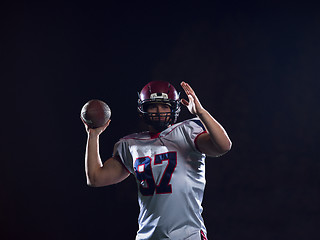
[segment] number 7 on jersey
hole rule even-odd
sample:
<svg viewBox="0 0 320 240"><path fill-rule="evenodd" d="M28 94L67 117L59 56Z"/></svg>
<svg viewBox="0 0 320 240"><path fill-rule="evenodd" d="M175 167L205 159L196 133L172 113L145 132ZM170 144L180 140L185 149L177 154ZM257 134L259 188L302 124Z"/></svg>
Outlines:
<svg viewBox="0 0 320 240"><path fill-rule="evenodd" d="M137 178L140 182L139 189L142 195L147 196L152 196L156 191L156 194L165 194L172 193L172 188L170 182L173 173L176 167L177 163L177 152L166 152L168 153L163 153L155 155L154 160L149 157L143 157L137 158L134 164L134 169ZM161 165L165 166L165 170L160 172L160 180L157 185L154 178L154 172L153 167L158 166L156 165Z"/></svg>

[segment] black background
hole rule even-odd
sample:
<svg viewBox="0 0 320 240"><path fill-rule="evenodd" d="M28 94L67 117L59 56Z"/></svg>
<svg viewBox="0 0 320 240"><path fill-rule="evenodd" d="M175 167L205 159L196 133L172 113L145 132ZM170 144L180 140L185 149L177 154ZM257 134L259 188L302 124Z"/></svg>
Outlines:
<svg viewBox="0 0 320 240"><path fill-rule="evenodd" d="M191 84L205 108L225 127L233 143L233 149L221 158L207 158L207 185L203 203L205 220L209 239L319 239L319 174L320 167L316 142L319 131L319 104L320 22L319 5L306 2L260 1L144 1L136 2L106 1L96 2L64 1L32 1L18 2L8 1L1 4L1 93L2 103L0 226L0 239L134 239L137 228L138 208L136 186L132 176L118 185L101 188L87 187L84 171L84 157L86 133L79 116L82 105L90 99L96 98L106 101L112 109L112 124L101 137L101 154L104 160L111 156L113 144L121 137L140 129L136 108L137 92L150 80L169 80L181 92L179 83L183 80ZM179 120L192 117L184 108Z"/></svg>

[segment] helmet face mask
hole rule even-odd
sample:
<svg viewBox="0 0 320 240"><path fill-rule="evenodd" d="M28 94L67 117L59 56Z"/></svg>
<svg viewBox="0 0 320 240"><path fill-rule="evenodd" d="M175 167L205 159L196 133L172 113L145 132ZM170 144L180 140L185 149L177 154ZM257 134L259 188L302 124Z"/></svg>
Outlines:
<svg viewBox="0 0 320 240"><path fill-rule="evenodd" d="M143 115L143 118L145 122L149 125L151 125L154 129L158 131L162 131L166 129L169 125L171 125L172 120L171 117L171 112L167 112L163 113L147 113Z"/></svg>
<svg viewBox="0 0 320 240"><path fill-rule="evenodd" d="M138 110L147 124L151 126L158 131L162 131L172 124L176 122L180 112L180 103L179 94L176 90L170 83L162 81L152 81L145 86L138 95ZM147 111L149 104L157 103L169 105L170 109L170 112L158 113L152 113Z"/></svg>

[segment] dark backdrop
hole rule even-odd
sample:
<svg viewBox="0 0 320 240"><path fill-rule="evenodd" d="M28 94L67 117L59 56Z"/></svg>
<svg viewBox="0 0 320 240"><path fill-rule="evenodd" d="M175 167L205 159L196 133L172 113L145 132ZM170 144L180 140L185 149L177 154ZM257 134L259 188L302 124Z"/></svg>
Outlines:
<svg viewBox="0 0 320 240"><path fill-rule="evenodd" d="M137 92L150 80L168 80L181 92L179 84L182 79L191 84L205 107L226 129L233 143L233 149L221 158L207 158L207 184L203 206L209 239L318 239L319 214L319 161L316 140L319 130L319 89L320 21L319 6L305 1L213 1L209 4L204 2L168 1L123 2L119 1L86 2L76 1L33 1L17 2L9 1L1 6L1 88L2 104L0 226L0 239L134 239L137 228L138 207L135 181L132 177L117 185L101 188L91 188L86 185L84 170L84 157L86 134L79 116L82 105L90 99L97 98L106 101L112 109L112 123L101 138L101 154L104 160L111 156L113 145L120 137L140 129L136 108ZM184 108L179 120L192 117Z"/></svg>

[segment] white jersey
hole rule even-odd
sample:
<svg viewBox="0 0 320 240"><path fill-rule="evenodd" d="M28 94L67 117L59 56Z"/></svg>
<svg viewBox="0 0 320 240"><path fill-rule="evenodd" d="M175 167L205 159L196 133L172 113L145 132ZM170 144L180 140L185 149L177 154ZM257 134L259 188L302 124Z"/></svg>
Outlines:
<svg viewBox="0 0 320 240"><path fill-rule="evenodd" d="M206 231L202 216L202 202L205 185L205 155L198 151L196 144L196 140L199 135L205 132L204 128L199 119L194 118L172 126L158 134L152 135L148 132L138 133L126 136L118 141L115 145L114 152L114 156L120 156L121 160L130 173L134 175L138 185L139 193L138 193L140 209L139 220L139 229L137 233L136 240L151 239L159 240L166 239L181 240L179 239L201 240L200 230L206 235Z"/></svg>

